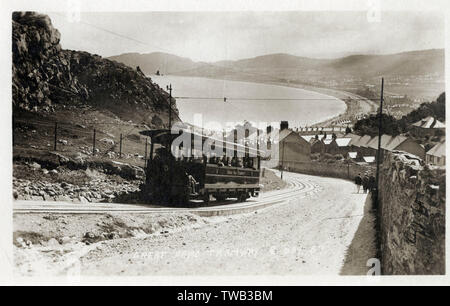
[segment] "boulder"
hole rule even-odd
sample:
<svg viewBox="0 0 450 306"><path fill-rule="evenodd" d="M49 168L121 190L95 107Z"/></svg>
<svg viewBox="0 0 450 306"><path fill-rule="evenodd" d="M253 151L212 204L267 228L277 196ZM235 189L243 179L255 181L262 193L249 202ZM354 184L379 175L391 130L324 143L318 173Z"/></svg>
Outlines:
<svg viewBox="0 0 450 306"><path fill-rule="evenodd" d="M100 138L100 142L102 142L109 145L114 145L115 142L113 142L115 141L109 138L102 138L101 140Z"/></svg>

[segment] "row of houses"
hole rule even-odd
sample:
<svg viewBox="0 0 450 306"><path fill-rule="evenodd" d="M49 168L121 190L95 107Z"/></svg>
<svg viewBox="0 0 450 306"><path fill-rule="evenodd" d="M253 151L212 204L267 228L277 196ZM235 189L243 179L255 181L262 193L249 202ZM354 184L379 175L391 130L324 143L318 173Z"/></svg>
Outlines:
<svg viewBox="0 0 450 306"><path fill-rule="evenodd" d="M301 162L310 161L312 154L323 154L327 153L333 155L341 154L344 157L359 162L372 163L376 162L379 138L378 136L372 137L368 135L361 136L350 133L346 134L342 137L337 137L336 134L328 135L302 135L295 131L288 129L284 129L280 131L278 149L278 157L279 161ZM398 136L382 135L380 142L381 151L380 156L382 160L385 153L389 151L403 151L416 156L430 164L439 165L445 165L445 144L438 144L426 153L425 147L410 137L402 136Z"/></svg>
<svg viewBox="0 0 450 306"><path fill-rule="evenodd" d="M411 133L418 136L422 137L427 136L435 136L441 134L443 135L445 132L445 124L441 122L435 118L431 116L429 116L411 125Z"/></svg>
<svg viewBox="0 0 450 306"><path fill-rule="evenodd" d="M409 137L399 135L399 136L382 135L380 140L378 136L372 137L368 135L361 136L353 134L348 134L345 136L351 138L351 140L348 144L348 152L353 154L350 155L355 157L354 159L362 161L369 155L371 160L376 161L379 141L381 150L380 154L380 158L383 159L385 153L395 151L403 151L416 156L424 160L425 158L425 147Z"/></svg>

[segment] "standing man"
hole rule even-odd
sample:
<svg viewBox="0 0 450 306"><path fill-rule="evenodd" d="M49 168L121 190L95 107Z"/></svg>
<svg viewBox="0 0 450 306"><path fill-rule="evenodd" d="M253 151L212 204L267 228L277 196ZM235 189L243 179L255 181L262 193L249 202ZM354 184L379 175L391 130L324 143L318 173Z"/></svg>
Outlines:
<svg viewBox="0 0 450 306"><path fill-rule="evenodd" d="M361 174L358 174L355 178L355 183L357 188L357 192L358 194L362 183L362 181Z"/></svg>
<svg viewBox="0 0 450 306"><path fill-rule="evenodd" d="M376 180L373 174L371 172L369 179L369 191L371 192L375 192L376 188Z"/></svg>
<svg viewBox="0 0 450 306"><path fill-rule="evenodd" d="M362 179L363 190L365 194L369 188L369 178L367 173L367 171Z"/></svg>

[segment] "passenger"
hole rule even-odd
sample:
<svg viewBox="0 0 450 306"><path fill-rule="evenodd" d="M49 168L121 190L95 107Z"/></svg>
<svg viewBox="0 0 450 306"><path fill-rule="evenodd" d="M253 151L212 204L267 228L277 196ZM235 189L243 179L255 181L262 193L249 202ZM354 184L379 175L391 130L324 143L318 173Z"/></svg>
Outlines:
<svg viewBox="0 0 450 306"><path fill-rule="evenodd" d="M223 156L221 159L222 166L228 166L228 160L226 156Z"/></svg>
<svg viewBox="0 0 450 306"><path fill-rule="evenodd" d="M209 163L212 164L217 164L217 160L215 155L211 156L209 159Z"/></svg>
<svg viewBox="0 0 450 306"><path fill-rule="evenodd" d="M249 169L253 168L253 159L251 158L247 158L246 167L247 168L251 168Z"/></svg>
<svg viewBox="0 0 450 306"><path fill-rule="evenodd" d="M237 167L238 166L238 162L236 157L234 156L231 160L231 166L233 167Z"/></svg>
<svg viewBox="0 0 450 306"><path fill-rule="evenodd" d="M237 166L235 167L243 168L243 159L241 158L237 158Z"/></svg>

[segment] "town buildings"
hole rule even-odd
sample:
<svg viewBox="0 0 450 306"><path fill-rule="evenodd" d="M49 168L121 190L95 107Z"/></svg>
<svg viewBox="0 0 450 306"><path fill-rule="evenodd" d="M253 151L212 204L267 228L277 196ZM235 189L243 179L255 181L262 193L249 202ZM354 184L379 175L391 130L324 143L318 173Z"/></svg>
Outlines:
<svg viewBox="0 0 450 306"><path fill-rule="evenodd" d="M414 135L422 137L427 136L435 136L440 134L438 133L444 134L445 132L445 124L430 116L429 116L411 125L411 133Z"/></svg>
<svg viewBox="0 0 450 306"><path fill-rule="evenodd" d="M430 165L441 166L445 166L445 142L443 143L438 143L427 152L426 153L426 158L425 156L426 163Z"/></svg>

